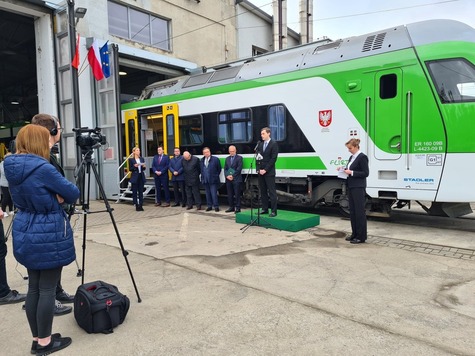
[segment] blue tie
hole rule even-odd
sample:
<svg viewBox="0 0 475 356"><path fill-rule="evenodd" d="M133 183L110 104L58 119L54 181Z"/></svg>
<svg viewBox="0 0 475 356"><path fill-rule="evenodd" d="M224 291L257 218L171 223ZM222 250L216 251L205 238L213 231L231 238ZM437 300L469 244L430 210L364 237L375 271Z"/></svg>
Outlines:
<svg viewBox="0 0 475 356"><path fill-rule="evenodd" d="M231 165L232 165L234 160L234 156L231 156Z"/></svg>
<svg viewBox="0 0 475 356"><path fill-rule="evenodd" d="M266 141L264 142L263 151L265 151L267 147L268 141Z"/></svg>

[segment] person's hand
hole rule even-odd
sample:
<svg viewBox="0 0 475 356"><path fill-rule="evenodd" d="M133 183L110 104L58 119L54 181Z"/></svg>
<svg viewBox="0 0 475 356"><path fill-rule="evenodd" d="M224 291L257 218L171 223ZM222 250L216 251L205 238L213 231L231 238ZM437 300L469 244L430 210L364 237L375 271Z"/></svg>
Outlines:
<svg viewBox="0 0 475 356"><path fill-rule="evenodd" d="M58 194L56 194L57 199L60 204L63 204L64 202L64 198Z"/></svg>
<svg viewBox="0 0 475 356"><path fill-rule="evenodd" d="M138 167L139 164L135 163L134 166L134 167Z"/></svg>
<svg viewBox="0 0 475 356"><path fill-rule="evenodd" d="M157 171L155 172L157 176L160 176L161 175L161 171Z"/></svg>
<svg viewBox="0 0 475 356"><path fill-rule="evenodd" d="M178 175L178 172L176 171L172 173L176 176Z"/></svg>
<svg viewBox="0 0 475 356"><path fill-rule="evenodd" d="M265 175L266 174L266 170L264 169L260 169L259 172L260 175Z"/></svg>
<svg viewBox="0 0 475 356"><path fill-rule="evenodd" d="M233 175L228 175L226 178L231 181L233 180Z"/></svg>
<svg viewBox="0 0 475 356"><path fill-rule="evenodd" d="M2 209L0 207L0 220L4 218L4 213Z"/></svg>
<svg viewBox="0 0 475 356"><path fill-rule="evenodd" d="M344 172L349 175L353 174L351 173L353 172L349 169L345 169Z"/></svg>

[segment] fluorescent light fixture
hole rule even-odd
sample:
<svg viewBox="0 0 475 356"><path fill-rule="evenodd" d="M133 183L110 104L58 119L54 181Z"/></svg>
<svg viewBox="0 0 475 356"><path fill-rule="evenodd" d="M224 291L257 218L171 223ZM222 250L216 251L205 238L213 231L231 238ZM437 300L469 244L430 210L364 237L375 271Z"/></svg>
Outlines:
<svg viewBox="0 0 475 356"><path fill-rule="evenodd" d="M127 72L123 71L119 71L119 75L122 76L126 76L127 74Z"/></svg>

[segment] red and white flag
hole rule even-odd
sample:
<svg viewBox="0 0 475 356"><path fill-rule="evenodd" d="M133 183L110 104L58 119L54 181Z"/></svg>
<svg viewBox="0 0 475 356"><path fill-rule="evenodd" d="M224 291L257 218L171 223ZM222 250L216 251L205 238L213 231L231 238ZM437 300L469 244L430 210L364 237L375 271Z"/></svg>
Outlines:
<svg viewBox="0 0 475 356"><path fill-rule="evenodd" d="M94 38L94 40L88 52L88 60L92 70L94 76L97 81L102 80L104 77L104 73L103 75L101 60L99 48L96 40Z"/></svg>
<svg viewBox="0 0 475 356"><path fill-rule="evenodd" d="M80 36L78 32L77 37L77 38L75 50L75 54L71 64L72 66L73 67L77 69L79 68L80 61L79 54L79 48Z"/></svg>

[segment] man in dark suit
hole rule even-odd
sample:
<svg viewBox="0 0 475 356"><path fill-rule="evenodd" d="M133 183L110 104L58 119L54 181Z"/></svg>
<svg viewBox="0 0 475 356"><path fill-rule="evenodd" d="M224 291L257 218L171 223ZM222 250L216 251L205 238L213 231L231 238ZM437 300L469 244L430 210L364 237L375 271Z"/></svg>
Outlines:
<svg viewBox="0 0 475 356"><path fill-rule="evenodd" d="M206 146L203 150L203 157L201 160L201 181L205 188L206 195L207 207L206 211L210 211L214 208L216 212L219 212L219 208L218 197L217 192L220 181L219 176L221 172L221 165L220 160L216 157L211 155L210 149Z"/></svg>
<svg viewBox="0 0 475 356"><path fill-rule="evenodd" d="M157 147L157 155L154 156L152 164L152 169L154 173L155 189L156 194L155 199L155 206L170 207L170 202L169 181L168 172L170 160L168 156L163 152L163 147ZM163 187L165 198L165 202L162 206L161 201L161 188Z"/></svg>
<svg viewBox="0 0 475 356"><path fill-rule="evenodd" d="M241 211L240 207L242 178L241 173L243 164L243 160L242 156L238 155L237 151L235 146L231 145L228 150L230 155L226 158L225 163L224 169L226 180L226 184L228 199L229 208L224 212L233 212L238 213Z"/></svg>
<svg viewBox="0 0 475 356"><path fill-rule="evenodd" d="M172 175L172 181L174 193L175 202L174 207L182 205L182 207L186 207L185 178L183 172L183 164L182 166L183 157L178 147L174 147L174 157L170 160L169 169Z"/></svg>
<svg viewBox="0 0 475 356"><path fill-rule="evenodd" d="M275 168L275 164L278 157L278 143L270 138L271 132L270 127L261 128L261 134L262 142L259 143L257 149L257 156L258 180L261 197L262 207L261 214L268 214L269 204L269 198L270 202L271 212L268 217L273 217L277 216L277 198L275 180L276 171Z"/></svg>
<svg viewBox="0 0 475 356"><path fill-rule="evenodd" d="M197 207L197 210L201 210L201 200L199 188L200 178L200 161L197 157L193 156L187 150L183 154L183 159L182 163L185 181L185 187L187 199L187 210L192 209L193 205L193 199Z"/></svg>
<svg viewBox="0 0 475 356"><path fill-rule="evenodd" d="M347 180L349 204L350 216L352 232L351 236L345 238L353 244L365 243L367 236L367 223L365 210L366 194L366 179L369 175L369 170L368 157L360 151L360 139L351 139L345 144L351 154L349 161L344 170L344 172L348 175Z"/></svg>

